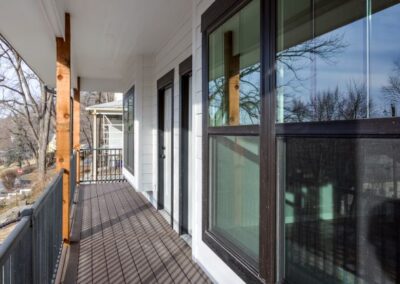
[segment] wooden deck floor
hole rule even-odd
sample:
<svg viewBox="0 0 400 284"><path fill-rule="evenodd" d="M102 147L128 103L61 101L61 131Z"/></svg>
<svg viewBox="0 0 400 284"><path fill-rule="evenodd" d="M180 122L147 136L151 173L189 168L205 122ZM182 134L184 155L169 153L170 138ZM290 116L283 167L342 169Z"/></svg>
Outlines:
<svg viewBox="0 0 400 284"><path fill-rule="evenodd" d="M191 249L171 228L165 220L147 201L140 193L136 193L127 183L84 185L79 188L79 200L73 230L71 250L64 283L184 283L211 283L204 273L191 259Z"/></svg>

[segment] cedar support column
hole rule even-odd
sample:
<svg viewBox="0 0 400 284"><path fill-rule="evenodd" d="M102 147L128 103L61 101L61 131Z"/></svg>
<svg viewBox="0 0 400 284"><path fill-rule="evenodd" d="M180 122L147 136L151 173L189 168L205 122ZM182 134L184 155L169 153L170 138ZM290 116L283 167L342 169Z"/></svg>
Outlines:
<svg viewBox="0 0 400 284"><path fill-rule="evenodd" d="M229 31L224 34L224 48L225 82L225 107L224 111L228 114L228 125L234 126L240 124L240 59L239 55L233 55L233 31Z"/></svg>
<svg viewBox="0 0 400 284"><path fill-rule="evenodd" d="M62 234L64 242L68 244L70 239L70 228L69 224L70 208L70 158L72 150L71 140L71 72L70 63L71 57L70 36L70 19L69 14L65 14L65 39L61 38L56 38L57 54L56 77L56 87L57 91L56 110L56 156L57 170L64 169L62 195Z"/></svg>
<svg viewBox="0 0 400 284"><path fill-rule="evenodd" d="M232 31L227 31L224 35L224 64L225 68L224 73L225 78L224 95L224 111L228 116L228 120L227 125L234 126L240 125L240 55L234 55L234 40ZM235 224L240 225L242 224L242 199L243 192L240 185L242 180L241 171L238 171L233 178L234 180L234 189L233 187L234 200L233 204L234 208L234 220ZM232 160L232 161L235 168L241 168L244 166L236 154ZM234 153L241 153L238 145L234 144Z"/></svg>
<svg viewBox="0 0 400 284"><path fill-rule="evenodd" d="M73 148L76 152L76 176L77 178L76 183L79 183L80 177L80 156L79 152L80 148L80 79L78 76L77 81L77 87L74 91L73 113Z"/></svg>

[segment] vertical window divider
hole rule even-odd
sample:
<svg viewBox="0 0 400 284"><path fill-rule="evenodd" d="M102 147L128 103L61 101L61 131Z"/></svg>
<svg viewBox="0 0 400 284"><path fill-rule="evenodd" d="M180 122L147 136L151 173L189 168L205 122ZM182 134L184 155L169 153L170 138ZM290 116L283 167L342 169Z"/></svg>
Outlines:
<svg viewBox="0 0 400 284"><path fill-rule="evenodd" d="M260 127L260 144L263 145L260 149L260 273L267 283L276 283L277 257L277 237L276 233L277 215L276 159L275 113L275 90L276 59L275 55L276 45L276 0L261 1L261 71L262 107Z"/></svg>

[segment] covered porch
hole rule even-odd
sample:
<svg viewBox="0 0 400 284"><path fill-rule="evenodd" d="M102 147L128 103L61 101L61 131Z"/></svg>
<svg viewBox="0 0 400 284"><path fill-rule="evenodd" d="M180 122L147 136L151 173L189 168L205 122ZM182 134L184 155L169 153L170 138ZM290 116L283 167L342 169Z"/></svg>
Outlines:
<svg viewBox="0 0 400 284"><path fill-rule="evenodd" d="M223 283L243 283L243 281L203 239L202 158L202 64L201 16L215 0L142 0L110 2L105 0L93 1L44 0L34 1L17 0L0 3L0 32L18 52L49 88L56 91L56 161L59 172L56 187L51 187L50 192L57 193L57 204L47 216L59 215L54 229L58 234L53 244L43 243L46 248L53 246L53 255L43 257L48 268L35 261L37 247L29 243L31 222L35 228L35 216L27 218L21 227L32 255L26 262L27 274L20 276L12 258L22 255L19 233L13 235L12 245L3 256L0 266L7 271L8 283L13 283L22 276L23 282L42 283L164 283L208 283L212 281ZM123 114L123 135L123 149L96 149L97 143L90 149L85 149L80 137L83 102L82 92L93 92L124 93ZM45 232L47 220L44 216L41 227ZM20 15L25 21L16 21L15 15ZM161 132L169 135L162 142Z"/></svg>

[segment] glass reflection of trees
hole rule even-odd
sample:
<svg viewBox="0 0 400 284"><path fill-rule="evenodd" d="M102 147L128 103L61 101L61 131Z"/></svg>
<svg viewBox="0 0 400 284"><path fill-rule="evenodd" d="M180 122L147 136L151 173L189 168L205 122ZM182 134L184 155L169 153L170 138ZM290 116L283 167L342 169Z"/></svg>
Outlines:
<svg viewBox="0 0 400 284"><path fill-rule="evenodd" d="M344 40L344 35L336 35L326 39L318 38L278 53L277 57L278 65L282 67L284 73L291 73L291 76L284 76L289 80L283 81L278 81L278 93L284 90L284 104L279 106L279 99L278 102L278 108L283 106L284 114L284 122L330 121L333 120L349 120L366 118L368 114L373 108L373 99L367 100L367 90L365 82L360 82L356 80L349 80L345 88L340 88L339 85L332 89L320 90L310 94L307 100L304 95L299 95L301 88L308 88L302 84L308 82L311 78L304 74L304 70L310 67L315 58L319 58L327 64L336 65L335 57L346 49L348 45Z"/></svg>
<svg viewBox="0 0 400 284"><path fill-rule="evenodd" d="M240 113L240 121L242 125L250 125L259 124L260 116L260 87L261 65L258 63L245 68L240 71L240 99L239 103ZM228 120L228 112L224 103L225 77L220 77L209 82L209 105L210 125L226 125L226 121Z"/></svg>
<svg viewBox="0 0 400 284"><path fill-rule="evenodd" d="M389 101L390 105L390 113L386 113L386 116L393 116L393 117L398 115L397 113L396 106L400 101L400 58L396 60L395 60L393 66L394 64L393 70L389 76L387 85L382 88L384 95L385 93L385 98Z"/></svg>
<svg viewBox="0 0 400 284"><path fill-rule="evenodd" d="M313 29L308 36L304 31L299 37L309 39L298 43L289 43L292 39L288 38L294 31L286 27L286 22L294 21L293 18L281 20L278 39L277 68L277 122L297 122L343 120L347 120L380 117L393 117L399 115L398 110L400 102L400 54L398 50L400 37L395 34L387 35L391 30L396 28L396 23L390 22L397 18L400 11L400 5L387 5L386 9L373 11L370 17L360 18L355 16L353 22L347 22L337 17L337 23L326 24L335 28L318 35ZM324 25L316 15L323 12L314 11L309 22L310 26ZM336 11L332 10L325 13L334 15ZM387 42L381 42L384 37ZM388 67L392 62L393 68Z"/></svg>
<svg viewBox="0 0 400 284"><path fill-rule="evenodd" d="M400 145L396 139L340 139L318 138L288 138L285 143L286 171L285 180L281 182L285 185L285 231L286 271L288 283L365 283L400 283L400 243L400 230L398 226L400 219L400 205L398 199L400 195L399 183L400 171ZM308 277L303 279L299 270L309 273Z"/></svg>

